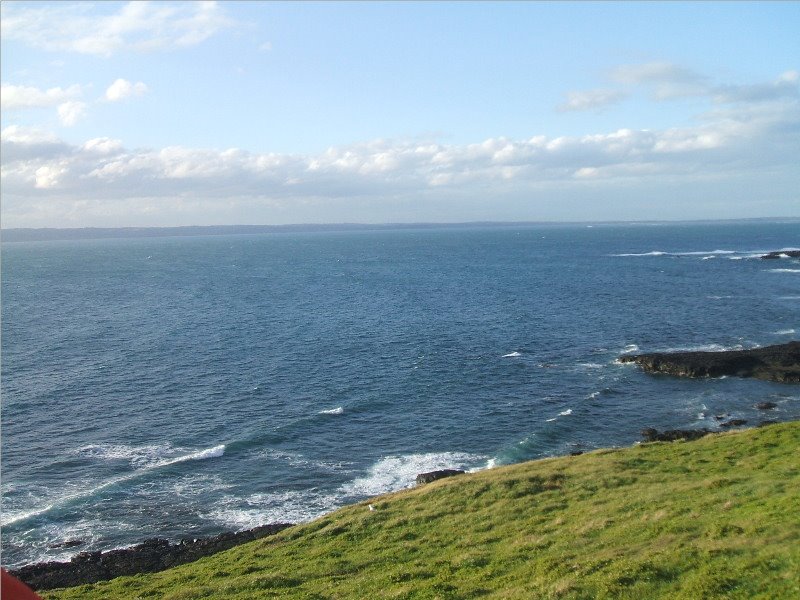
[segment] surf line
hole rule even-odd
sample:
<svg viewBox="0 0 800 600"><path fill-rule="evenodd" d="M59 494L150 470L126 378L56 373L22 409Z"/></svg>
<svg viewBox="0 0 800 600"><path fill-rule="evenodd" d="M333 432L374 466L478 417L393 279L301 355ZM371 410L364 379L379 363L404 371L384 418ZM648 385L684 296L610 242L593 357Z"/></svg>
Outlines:
<svg viewBox="0 0 800 600"><path fill-rule="evenodd" d="M222 456L226 446L223 444L159 462L128 474L113 478L97 486L61 497L52 503L40 508L21 513L1 521L0 526L4 527L15 523L24 522L35 517L45 514L56 508L67 506L73 502L93 495L102 490L118 484L128 482L159 468L193 460L200 460Z"/></svg>

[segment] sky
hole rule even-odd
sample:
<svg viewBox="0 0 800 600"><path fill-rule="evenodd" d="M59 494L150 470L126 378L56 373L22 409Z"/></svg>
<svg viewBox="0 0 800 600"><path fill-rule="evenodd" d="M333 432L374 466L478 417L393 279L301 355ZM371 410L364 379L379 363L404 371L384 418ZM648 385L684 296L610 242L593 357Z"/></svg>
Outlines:
<svg viewBox="0 0 800 600"><path fill-rule="evenodd" d="M0 6L2 227L94 227L319 223L394 223L496 221L622 221L800 217L800 2L97 2L3 2Z"/></svg>

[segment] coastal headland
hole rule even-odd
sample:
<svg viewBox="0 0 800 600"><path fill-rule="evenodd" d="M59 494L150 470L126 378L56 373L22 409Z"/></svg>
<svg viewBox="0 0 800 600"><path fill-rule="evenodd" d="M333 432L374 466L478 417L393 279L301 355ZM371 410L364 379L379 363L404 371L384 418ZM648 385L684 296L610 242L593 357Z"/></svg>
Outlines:
<svg viewBox="0 0 800 600"><path fill-rule="evenodd" d="M703 436L695 441L658 442L522 463L449 478L348 506L309 523L298 525L206 558L157 573L121 577L114 580L40 592L44 599L66 598L109 599L156 597L175 600L192 598L427 597L459 598L498 594L508 598L609 598L628 597L711 598L796 597L800 591L800 515L792 508L800 505L800 478L796 458L800 445L800 422L791 422Z"/></svg>
<svg viewBox="0 0 800 600"><path fill-rule="evenodd" d="M787 343L743 350L713 351L659 352L620 356L619 361L623 363L634 363L641 366L647 373L696 378L732 376L753 378L784 383L800 383L800 342L794 341Z"/></svg>

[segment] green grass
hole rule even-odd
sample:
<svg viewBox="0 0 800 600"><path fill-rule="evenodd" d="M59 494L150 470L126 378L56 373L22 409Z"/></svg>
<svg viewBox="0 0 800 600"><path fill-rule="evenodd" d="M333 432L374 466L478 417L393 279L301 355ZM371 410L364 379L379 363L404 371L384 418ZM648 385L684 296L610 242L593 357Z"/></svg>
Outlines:
<svg viewBox="0 0 800 600"><path fill-rule="evenodd" d="M370 512L366 502L339 510L315 521L162 573L119 578L113 581L42 593L44 598L163 598L168 600L278 598L658 598L697 600L709 598L800 598L800 423L790 423L711 436L692 442L658 443L525 463L458 477L370 500L377 510Z"/></svg>

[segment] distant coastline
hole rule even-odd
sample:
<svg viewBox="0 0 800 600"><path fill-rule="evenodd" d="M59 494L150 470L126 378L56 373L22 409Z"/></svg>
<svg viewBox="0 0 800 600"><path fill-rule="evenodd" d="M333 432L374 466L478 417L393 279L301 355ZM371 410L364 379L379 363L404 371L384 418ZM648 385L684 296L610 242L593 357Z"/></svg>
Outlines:
<svg viewBox="0 0 800 600"><path fill-rule="evenodd" d="M232 235L248 235L270 233L296 233L399 230L420 229L457 229L491 227L500 228L535 226L542 227L640 225L733 223L800 222L800 217L767 217L763 218L672 221L611 221L593 222L563 221L499 221L395 223L320 223L273 225L202 225L159 227L93 227L71 228L10 228L0 230L0 240L4 243L42 241L56 241L131 238L213 236Z"/></svg>

